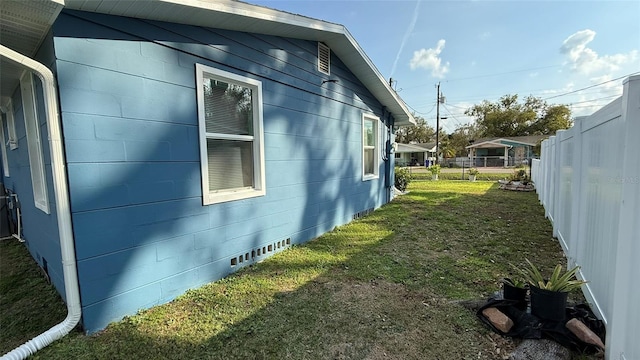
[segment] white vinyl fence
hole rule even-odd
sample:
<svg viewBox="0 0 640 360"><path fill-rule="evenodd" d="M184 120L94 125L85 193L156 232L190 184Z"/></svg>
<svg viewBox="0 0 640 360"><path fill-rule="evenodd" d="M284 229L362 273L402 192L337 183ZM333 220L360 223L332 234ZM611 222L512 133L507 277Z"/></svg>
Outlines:
<svg viewBox="0 0 640 360"><path fill-rule="evenodd" d="M571 129L560 131L542 143L541 159L532 161L532 171L539 198L545 209L545 213L552 223L554 235L558 238L567 257L569 266L580 265L581 269L579 276L590 282L582 288L587 301L607 325L606 359L640 360L640 116L640 76L632 76L623 82L623 95L590 116L578 118Z"/></svg>

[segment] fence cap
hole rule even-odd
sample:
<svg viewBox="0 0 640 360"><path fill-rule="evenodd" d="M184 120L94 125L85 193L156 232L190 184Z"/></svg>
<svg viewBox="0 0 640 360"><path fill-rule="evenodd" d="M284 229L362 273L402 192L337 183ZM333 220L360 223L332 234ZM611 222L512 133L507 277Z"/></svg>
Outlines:
<svg viewBox="0 0 640 360"><path fill-rule="evenodd" d="M640 80L640 75L633 75L635 76L630 76L623 80L623 85L627 83L627 82Z"/></svg>

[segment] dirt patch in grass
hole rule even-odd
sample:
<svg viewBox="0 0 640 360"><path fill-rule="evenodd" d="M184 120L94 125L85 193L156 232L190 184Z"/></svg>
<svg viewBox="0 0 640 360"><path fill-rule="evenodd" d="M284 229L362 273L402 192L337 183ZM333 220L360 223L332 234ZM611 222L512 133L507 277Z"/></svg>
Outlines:
<svg viewBox="0 0 640 360"><path fill-rule="evenodd" d="M384 281L327 284L332 300L336 306L340 306L339 317L347 317L354 328L355 341L347 343L338 343L330 348L331 358L353 359L357 358L370 359L463 359L471 353L475 353L481 358L492 358L492 349L483 337L483 332L467 326L470 315L467 311L440 299L437 295L410 291L405 286ZM456 343L464 338L464 348Z"/></svg>

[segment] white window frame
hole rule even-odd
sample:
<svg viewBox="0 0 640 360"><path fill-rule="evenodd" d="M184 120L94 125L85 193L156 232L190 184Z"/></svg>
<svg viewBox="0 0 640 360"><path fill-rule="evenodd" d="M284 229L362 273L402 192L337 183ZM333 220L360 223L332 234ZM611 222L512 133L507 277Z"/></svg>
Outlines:
<svg viewBox="0 0 640 360"><path fill-rule="evenodd" d="M318 71L324 74L329 75L330 75L331 63L331 49L326 45L324 43L318 42L318 62L317 67ZM323 71L321 64L322 64L321 57L321 53L323 50L327 52L327 71Z"/></svg>
<svg viewBox="0 0 640 360"><path fill-rule="evenodd" d="M10 150L14 150L14 149L18 148L18 142L16 133L14 115L13 106L11 98L7 98L4 104L2 109L6 116L7 127L8 133L8 139Z"/></svg>
<svg viewBox="0 0 640 360"><path fill-rule="evenodd" d="M4 123L4 119L0 118L0 140L2 144L1 151L2 160L3 168L3 172L5 177L10 177L10 171L8 162L7 151L6 147L7 145L5 138ZM6 113L2 112L3 116Z"/></svg>
<svg viewBox="0 0 640 360"><path fill-rule="evenodd" d="M48 214L50 213L43 152L41 140L40 127L38 121L35 88L33 82L33 77L31 72L25 71L22 75L20 81L21 92L26 134L30 168L35 207Z"/></svg>
<svg viewBox="0 0 640 360"><path fill-rule="evenodd" d="M202 180L203 205L207 205L267 195L266 194L264 147L262 91L262 85L260 81L196 63L197 100L199 133L201 172ZM205 77L212 78L228 83L252 89L253 121L254 136L226 134L207 133L206 128L204 102L204 82ZM209 177L207 143L207 139L236 140L253 141L253 171L254 177L253 182L254 186L250 188L229 189L213 191L209 191Z"/></svg>
<svg viewBox="0 0 640 360"><path fill-rule="evenodd" d="M363 181L365 181L379 178L380 156L380 121L379 117L369 114L363 114L362 119L362 171ZM373 148L374 160L373 173L365 173L366 165L365 167L366 158L365 154L365 150ZM366 145L366 130L365 124L369 121L373 122L374 128L374 146Z"/></svg>

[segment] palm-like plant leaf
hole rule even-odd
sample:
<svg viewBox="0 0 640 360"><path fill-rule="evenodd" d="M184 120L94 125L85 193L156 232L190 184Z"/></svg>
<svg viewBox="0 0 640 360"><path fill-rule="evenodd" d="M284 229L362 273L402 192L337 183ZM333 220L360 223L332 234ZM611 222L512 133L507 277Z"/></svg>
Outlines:
<svg viewBox="0 0 640 360"><path fill-rule="evenodd" d="M525 259L529 266L528 268L524 269L518 268L511 264L514 269L523 276L525 280L532 285L542 289L559 292L569 292L579 288L588 282L574 278L576 274L581 267L577 266L563 273L561 264L557 264L547 282L545 278L534 264L530 260Z"/></svg>

